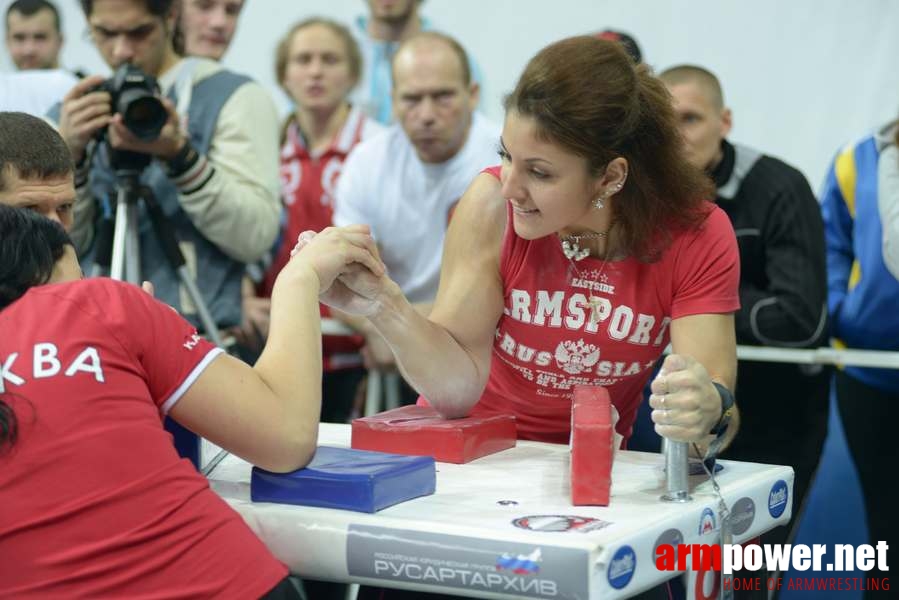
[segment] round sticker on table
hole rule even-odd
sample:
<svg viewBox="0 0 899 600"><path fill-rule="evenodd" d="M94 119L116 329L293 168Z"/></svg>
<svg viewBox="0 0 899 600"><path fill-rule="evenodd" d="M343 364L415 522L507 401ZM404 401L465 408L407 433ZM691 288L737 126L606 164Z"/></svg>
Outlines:
<svg viewBox="0 0 899 600"><path fill-rule="evenodd" d="M628 585L633 577L636 567L636 554L631 546L626 545L619 548L615 553L610 561L607 574L609 583L614 589L622 589Z"/></svg>
<svg viewBox="0 0 899 600"><path fill-rule="evenodd" d="M768 500L768 506L769 514L774 518L780 517L784 512L788 504L789 496L788 486L784 480L779 480L772 486Z"/></svg>
<svg viewBox="0 0 899 600"><path fill-rule="evenodd" d="M665 544L672 546L675 550L675 561L676 559L676 553L678 546L684 543L684 538L682 533L677 529L672 528L665 531L658 537L653 547L653 555L650 560L654 563L658 557L658 547Z"/></svg>
<svg viewBox="0 0 899 600"><path fill-rule="evenodd" d="M740 535L748 531L754 521L755 511L755 506L753 500L747 497L743 497L735 502L731 510L730 523L733 534Z"/></svg>

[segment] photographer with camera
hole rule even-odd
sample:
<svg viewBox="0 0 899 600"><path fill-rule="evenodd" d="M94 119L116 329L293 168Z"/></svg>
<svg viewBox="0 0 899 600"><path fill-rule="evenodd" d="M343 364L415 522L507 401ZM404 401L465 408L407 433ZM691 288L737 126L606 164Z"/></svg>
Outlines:
<svg viewBox="0 0 899 600"><path fill-rule="evenodd" d="M124 176L139 175L139 183L151 190L169 221L189 269L217 326L223 328L241 323L241 280L245 264L260 259L271 246L277 234L280 206L278 195L278 126L275 106L262 86L207 59L181 57L174 51L173 36L177 7L175 0L81 0L93 42L109 66L117 71L108 81L94 75L76 84L51 114L75 161L77 198L72 236L82 257L91 258L101 250L94 236L101 219L108 215ZM161 245L146 218L138 219L141 277L154 283L157 296L198 325L197 310L172 267L165 260Z"/></svg>

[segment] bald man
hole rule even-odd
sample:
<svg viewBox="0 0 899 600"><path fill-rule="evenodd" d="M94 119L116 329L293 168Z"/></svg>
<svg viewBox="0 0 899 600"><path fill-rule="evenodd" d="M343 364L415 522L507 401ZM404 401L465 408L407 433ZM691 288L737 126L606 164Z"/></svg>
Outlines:
<svg viewBox="0 0 899 600"><path fill-rule="evenodd" d="M729 215L738 239L741 258L740 309L735 318L738 344L793 348L813 348L828 344L825 259L823 225L818 203L804 176L790 165L745 146L727 141L734 117L725 104L721 86L716 76L700 66L680 65L659 74L672 95L689 162L705 170L717 185L717 204ZM791 465L796 472L792 515L798 515L818 461L826 432L829 372L818 366L740 361L736 395L741 405L741 431L724 455L728 459ZM765 543L782 543L788 536L788 528L780 527L762 537Z"/></svg>
<svg viewBox="0 0 899 600"><path fill-rule="evenodd" d="M357 145L345 161L336 192L334 224L365 223L370 225L385 264L405 295L416 304L428 306L436 296L445 231L453 208L474 177L484 168L497 163L496 149L500 129L475 111L480 90L472 78L466 52L454 39L439 33L423 32L408 38L399 48L393 60L393 103L396 122L383 133ZM378 351L374 362L380 366L392 359ZM377 349L379 336L374 332L368 339Z"/></svg>
<svg viewBox="0 0 899 600"><path fill-rule="evenodd" d="M429 19L421 15L421 5L424 0L365 0L368 7L368 15L357 17L351 30L359 45L363 60L363 69L359 82L351 96L353 104L381 123L388 124L393 122L394 113L392 109L392 60L403 41L423 31L432 31L437 29ZM473 79L482 86L484 82L483 76L475 62L469 54L468 59Z"/></svg>

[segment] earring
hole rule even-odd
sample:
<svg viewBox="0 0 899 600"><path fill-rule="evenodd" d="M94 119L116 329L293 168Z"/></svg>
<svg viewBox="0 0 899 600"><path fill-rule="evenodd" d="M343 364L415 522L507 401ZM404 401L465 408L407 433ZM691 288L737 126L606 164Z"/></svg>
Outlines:
<svg viewBox="0 0 899 600"><path fill-rule="evenodd" d="M593 206L596 210L600 210L604 208L604 199L605 199L604 195L599 195L593 203Z"/></svg>

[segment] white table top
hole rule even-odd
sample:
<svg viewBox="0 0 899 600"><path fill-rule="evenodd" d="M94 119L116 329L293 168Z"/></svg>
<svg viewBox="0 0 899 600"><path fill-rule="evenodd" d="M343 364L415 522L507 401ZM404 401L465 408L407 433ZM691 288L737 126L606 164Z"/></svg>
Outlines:
<svg viewBox="0 0 899 600"><path fill-rule="evenodd" d="M571 506L569 488L569 454L567 446L521 441L516 447L463 465L437 463L437 493L398 504L374 514L250 501L250 464L230 455L208 475L212 488L237 510L277 557L296 574L318 578L490 598L624 598L669 579L673 574L655 569L655 547L660 543L717 543L718 501L706 476L690 477L692 502L677 505L659 500L665 489L662 455L620 451L614 462L611 504L607 507ZM716 477L722 493L734 516L734 542L745 541L791 519L793 471L790 467L721 461L725 468ZM321 424L319 445L350 446L350 425ZM513 572L513 560L521 558L519 573ZM788 501L781 501L786 488Z"/></svg>

